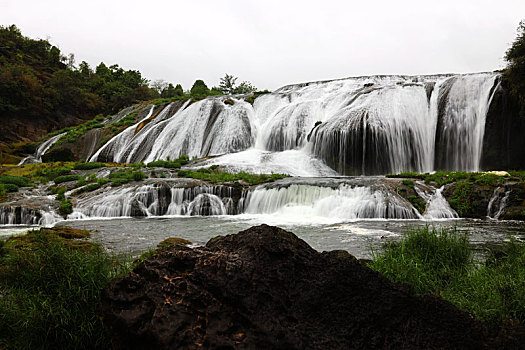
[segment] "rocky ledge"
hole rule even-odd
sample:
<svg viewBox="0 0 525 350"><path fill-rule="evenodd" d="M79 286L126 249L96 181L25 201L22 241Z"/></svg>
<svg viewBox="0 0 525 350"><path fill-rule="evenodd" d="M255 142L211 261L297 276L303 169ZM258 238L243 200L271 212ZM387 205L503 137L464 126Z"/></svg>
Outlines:
<svg viewBox="0 0 525 350"><path fill-rule="evenodd" d="M178 245L167 247L142 263L131 274L112 280L103 292L100 312L115 349L231 348L294 349L314 348L319 349L462 349L514 348L523 337L511 337L509 332L492 338L482 324L471 316L439 298L431 295L417 296L407 286L395 284L361 264L345 251L318 252L293 234L276 227L261 225L236 234L210 240L205 247L193 249Z"/></svg>

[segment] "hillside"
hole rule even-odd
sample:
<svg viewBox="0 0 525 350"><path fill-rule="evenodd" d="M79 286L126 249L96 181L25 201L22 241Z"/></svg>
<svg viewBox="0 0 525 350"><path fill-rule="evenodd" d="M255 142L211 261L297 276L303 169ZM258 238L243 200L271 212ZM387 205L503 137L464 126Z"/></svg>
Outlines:
<svg viewBox="0 0 525 350"><path fill-rule="evenodd" d="M46 40L26 38L15 25L0 27L0 121L2 125L2 133L0 133L0 151L11 153L16 152L24 153L25 149L18 149L11 143L24 142L35 142L50 132L65 127L79 124L100 114L110 114L138 101L154 98L156 92L148 87L147 81L138 70L125 70L117 65L108 66L102 62L93 70L85 61L76 66L73 53L67 57L55 46Z"/></svg>

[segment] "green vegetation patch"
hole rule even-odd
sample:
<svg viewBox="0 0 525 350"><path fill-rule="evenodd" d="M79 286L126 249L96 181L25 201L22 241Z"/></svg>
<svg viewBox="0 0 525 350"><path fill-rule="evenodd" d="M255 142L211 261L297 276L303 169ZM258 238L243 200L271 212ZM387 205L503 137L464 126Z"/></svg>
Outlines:
<svg viewBox="0 0 525 350"><path fill-rule="evenodd" d="M54 179L55 184L58 184L71 181L77 181L83 177L79 175L61 175L63 176L59 176Z"/></svg>
<svg viewBox="0 0 525 350"><path fill-rule="evenodd" d="M31 181L29 178L21 176L0 176L0 184L10 184L15 185L19 187L24 187L29 186L31 185Z"/></svg>
<svg viewBox="0 0 525 350"><path fill-rule="evenodd" d="M73 169L78 170L89 170L101 168L107 166L106 164L98 162L88 162L84 163L80 162L75 164L73 168Z"/></svg>
<svg viewBox="0 0 525 350"><path fill-rule="evenodd" d="M183 155L178 158L174 160L170 160L168 157L168 160L159 160L147 163L147 167L152 167L173 168L180 168L184 165L186 165L189 161L189 156L185 155Z"/></svg>
<svg viewBox="0 0 525 350"><path fill-rule="evenodd" d="M128 271L128 261L108 254L100 245L83 240L71 240L66 238L86 237L85 231L60 228L35 230L24 236L19 236L0 242L0 279L2 283L2 296L0 300L0 347L12 349L53 349L110 348L109 343L101 321L96 311L100 298L102 288L113 278Z"/></svg>
<svg viewBox="0 0 525 350"><path fill-rule="evenodd" d="M113 172L109 174L109 178L113 186L119 186L123 184L128 183L132 181L140 181L148 177L146 174L141 171L136 170L124 169L126 170L121 170Z"/></svg>
<svg viewBox="0 0 525 350"><path fill-rule="evenodd" d="M255 185L267 182L275 181L290 176L286 174L250 174L243 171L236 173L230 173L225 171L221 171L216 168L210 168L201 168L196 171L188 170L179 170L177 174L180 177L192 178L214 183L222 183L227 182L242 181L246 182L250 185Z"/></svg>
<svg viewBox="0 0 525 350"><path fill-rule="evenodd" d="M411 285L418 294L428 293L440 296L466 311L470 312L479 319L491 325L496 325L506 318L510 318L525 322L525 268L525 246L514 241L509 242L498 252L492 251L486 261L475 261L466 234L459 233L454 229L437 230L431 227L408 230L401 242L386 243L381 253L373 252L373 259L368 266L384 275L392 281Z"/></svg>

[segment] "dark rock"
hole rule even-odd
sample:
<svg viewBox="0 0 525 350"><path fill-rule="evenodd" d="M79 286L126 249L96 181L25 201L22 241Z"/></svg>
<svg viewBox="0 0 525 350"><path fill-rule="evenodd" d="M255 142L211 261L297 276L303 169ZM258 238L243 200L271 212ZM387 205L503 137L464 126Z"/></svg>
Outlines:
<svg viewBox="0 0 525 350"><path fill-rule="evenodd" d="M525 136L525 118L520 115L520 105L517 99L511 94L504 81L503 82L495 87L495 92L487 113L485 128L485 133L483 143L483 150L481 160L481 167L488 170L513 169L525 169Z"/></svg>
<svg viewBox="0 0 525 350"><path fill-rule="evenodd" d="M468 314L459 310L451 304L431 295L417 296L406 286L393 283L361 264L347 252L339 251L319 253L293 234L276 227L261 225L236 234L212 240L203 248L193 249L178 245L167 248L137 266L131 274L113 279L103 291L100 311L114 349L191 349L200 347L219 349L247 348L254 349L476 349L491 348L497 343L490 342L482 325Z"/></svg>

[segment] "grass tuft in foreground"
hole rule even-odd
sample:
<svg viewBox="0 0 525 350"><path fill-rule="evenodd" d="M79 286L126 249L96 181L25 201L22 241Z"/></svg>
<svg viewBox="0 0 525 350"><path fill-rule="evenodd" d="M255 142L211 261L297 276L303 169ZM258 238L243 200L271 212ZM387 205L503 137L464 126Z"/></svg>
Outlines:
<svg viewBox="0 0 525 350"><path fill-rule="evenodd" d="M382 253L374 252L374 257L369 266L393 281L411 285L418 294L428 293L440 296L490 325L498 325L503 319L510 318L525 322L525 246L514 241L509 242L498 252L491 251L486 261L475 261L467 237L453 229L438 230L427 227L408 231L402 241L386 244Z"/></svg>
<svg viewBox="0 0 525 350"><path fill-rule="evenodd" d="M127 263L109 255L99 246L84 240L73 240L63 238L85 237L86 232L75 232L71 229L56 231L52 229L41 229L19 237L0 242L0 280L2 281L0 289L0 348L19 349L59 349L108 348L109 346L102 324L96 312L102 288L112 278L127 271Z"/></svg>

